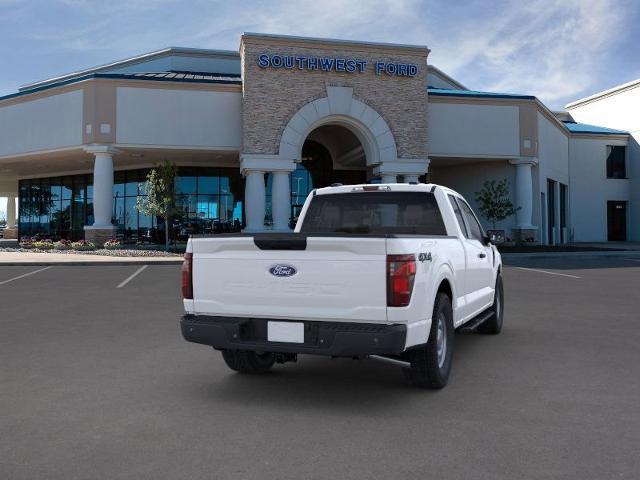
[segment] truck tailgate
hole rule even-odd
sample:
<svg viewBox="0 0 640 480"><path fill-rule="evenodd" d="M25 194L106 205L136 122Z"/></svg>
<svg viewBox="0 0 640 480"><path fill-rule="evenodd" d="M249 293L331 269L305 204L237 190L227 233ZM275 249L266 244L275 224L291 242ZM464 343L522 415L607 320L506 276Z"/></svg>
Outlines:
<svg viewBox="0 0 640 480"><path fill-rule="evenodd" d="M307 320L327 320L351 322L387 323L386 292L386 238L340 237L308 237L284 234L270 236L273 240L264 250L258 247L251 236L196 238L192 240L193 258L194 313L199 314ZM287 248L288 239L306 240L306 245L280 250L279 241Z"/></svg>

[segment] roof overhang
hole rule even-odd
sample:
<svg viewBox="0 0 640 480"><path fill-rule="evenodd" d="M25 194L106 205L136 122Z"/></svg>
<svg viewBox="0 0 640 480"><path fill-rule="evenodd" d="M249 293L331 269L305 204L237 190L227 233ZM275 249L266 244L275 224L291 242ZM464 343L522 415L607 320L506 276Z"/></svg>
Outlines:
<svg viewBox="0 0 640 480"><path fill-rule="evenodd" d="M99 66L81 70L55 77L23 85L17 90L20 92L44 86L61 82L75 78L102 72L116 68L120 68L145 62L155 59L173 55L221 57L239 58L239 53L234 51L176 47L170 47L121 60Z"/></svg>
<svg viewBox="0 0 640 480"><path fill-rule="evenodd" d="M575 101L567 104L565 107L568 111L569 110L576 108L582 105L600 100L613 95L618 94L623 92L640 86L640 78L621 85L619 85L610 89L599 92L592 95Z"/></svg>
<svg viewBox="0 0 640 480"><path fill-rule="evenodd" d="M469 90L469 89L449 75L430 63L428 66L428 71L441 77L445 80L451 83L457 87L462 90Z"/></svg>

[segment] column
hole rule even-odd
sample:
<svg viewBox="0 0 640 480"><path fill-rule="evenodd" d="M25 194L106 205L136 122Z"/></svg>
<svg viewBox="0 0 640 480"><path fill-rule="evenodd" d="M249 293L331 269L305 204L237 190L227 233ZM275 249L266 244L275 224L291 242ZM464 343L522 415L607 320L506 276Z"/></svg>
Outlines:
<svg viewBox="0 0 640 480"><path fill-rule="evenodd" d="M85 147L85 151L94 155L93 196L94 224L84 227L86 240L94 242L97 246L102 246L106 240L114 237L115 233L115 228L112 224L113 202L113 179L114 175L113 166L113 156L117 151L108 145L94 145Z"/></svg>
<svg viewBox="0 0 640 480"><path fill-rule="evenodd" d="M407 159L399 158L385 161L373 168L373 175L380 178L383 184L390 183L397 183L398 176L402 177L404 182L418 182L420 175L424 174L428 171L429 163L429 159Z"/></svg>
<svg viewBox="0 0 640 480"><path fill-rule="evenodd" d="M534 226L532 221L533 211L533 180L532 167L537 164L537 158L531 157L523 157L518 159L510 160L511 164L515 165L516 169L515 194L515 205L518 209L516 213L516 227L513 232L513 236L516 241L525 241L535 240L537 227Z"/></svg>
<svg viewBox="0 0 640 480"><path fill-rule="evenodd" d="M516 163L516 187L515 185L516 207L521 207L516 213L516 224L518 228L532 228L533 196L531 163L526 163Z"/></svg>
<svg viewBox="0 0 640 480"><path fill-rule="evenodd" d="M272 203L273 225L273 230L280 231L289 231L289 221L291 209L291 201L289 172L285 171L274 171L272 185Z"/></svg>
<svg viewBox="0 0 640 480"><path fill-rule="evenodd" d="M7 221L6 225L7 229L14 229L16 226L16 196L7 196Z"/></svg>
<svg viewBox="0 0 640 480"><path fill-rule="evenodd" d="M265 184L265 173L273 174L271 196L272 204L273 230L288 231L288 227L290 211L290 192L289 175L295 168L294 160L272 154L241 154L240 161L240 171L245 177L245 208L246 224L245 231L252 232L265 231L264 219L265 215L265 195L266 191Z"/></svg>
<svg viewBox="0 0 640 480"><path fill-rule="evenodd" d="M265 205L265 188L264 171L258 170L245 170L245 176L246 180L245 187L245 201L246 231L260 231L264 230Z"/></svg>
<svg viewBox="0 0 640 480"><path fill-rule="evenodd" d="M113 161L111 153L95 153L94 170L93 197L94 221L93 228L112 228L113 196Z"/></svg>
<svg viewBox="0 0 640 480"><path fill-rule="evenodd" d="M382 174L381 177L381 183L385 184L392 183L396 183L397 181L397 175L393 174Z"/></svg>
<svg viewBox="0 0 640 480"><path fill-rule="evenodd" d="M404 182L407 183L411 183L413 182L418 183L419 181L419 177L418 175L408 174L406 175L404 175Z"/></svg>

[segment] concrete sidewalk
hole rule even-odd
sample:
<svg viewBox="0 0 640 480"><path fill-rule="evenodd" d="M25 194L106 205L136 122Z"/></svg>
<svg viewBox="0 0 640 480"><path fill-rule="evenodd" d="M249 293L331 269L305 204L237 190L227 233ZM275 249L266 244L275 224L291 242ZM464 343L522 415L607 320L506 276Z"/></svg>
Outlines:
<svg viewBox="0 0 640 480"><path fill-rule="evenodd" d="M182 256L121 257L119 256L110 256L90 254L72 254L50 253L22 252L0 252L0 266L15 266L24 265L36 266L59 265L120 265L137 264L141 265L150 264L182 264Z"/></svg>

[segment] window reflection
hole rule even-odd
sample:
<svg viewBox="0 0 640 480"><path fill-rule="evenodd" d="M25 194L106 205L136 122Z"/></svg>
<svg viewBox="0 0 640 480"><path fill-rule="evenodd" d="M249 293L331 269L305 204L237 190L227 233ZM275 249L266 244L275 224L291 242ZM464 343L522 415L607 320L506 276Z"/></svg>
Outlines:
<svg viewBox="0 0 640 480"><path fill-rule="evenodd" d="M297 163L294 171L290 175L291 208L289 222L289 227L294 228L307 196L314 188L311 174L301 163ZM265 209L265 226L272 226L272 188L273 174L266 174L266 193L265 198L266 202Z"/></svg>
<svg viewBox="0 0 640 480"><path fill-rule="evenodd" d="M177 212L170 225L170 237L173 242L185 242L190 234L236 232L241 230L243 223L243 212L244 182L237 168L179 168L176 180L176 202ZM84 226L93 224L93 175L76 175L72 176L21 180L19 186L19 227L21 236L36 236L44 238L77 240L84 237ZM138 198L144 198L147 169L139 170L118 171L114 173L112 221L115 227L115 237L126 243L164 243L164 219L144 215L135 208Z"/></svg>

